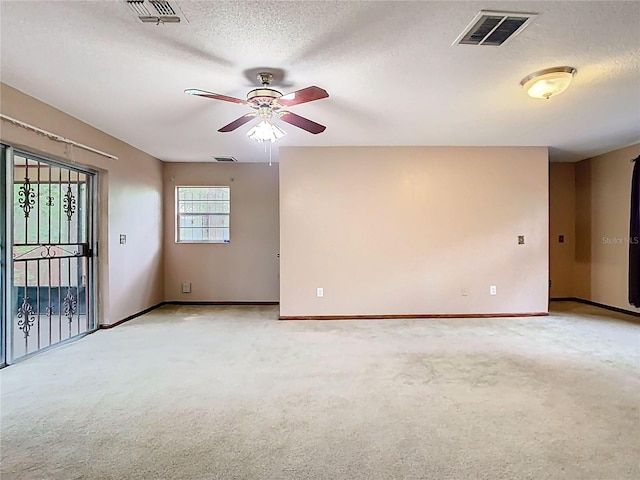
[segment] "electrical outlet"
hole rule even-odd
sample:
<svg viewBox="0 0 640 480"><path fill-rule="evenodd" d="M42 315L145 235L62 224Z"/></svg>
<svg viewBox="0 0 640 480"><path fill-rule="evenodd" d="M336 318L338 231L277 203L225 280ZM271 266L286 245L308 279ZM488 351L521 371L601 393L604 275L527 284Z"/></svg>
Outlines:
<svg viewBox="0 0 640 480"><path fill-rule="evenodd" d="M493 285L491 286L490 287L490 295L497 295L497 287Z"/></svg>
<svg viewBox="0 0 640 480"><path fill-rule="evenodd" d="M123 245L126 244L126 234L120 234L119 237L119 243Z"/></svg>
<svg viewBox="0 0 640 480"><path fill-rule="evenodd" d="M558 238L558 242L560 243L564 243L565 239L564 235L559 235Z"/></svg>
<svg viewBox="0 0 640 480"><path fill-rule="evenodd" d="M469 294L469 290L470 289L462 287L464 288L461 288L461 295L464 296L468 296Z"/></svg>
<svg viewBox="0 0 640 480"><path fill-rule="evenodd" d="M518 238L518 244L521 245L525 244L525 237L523 235L519 235Z"/></svg>
<svg viewBox="0 0 640 480"><path fill-rule="evenodd" d="M189 282L186 282L182 283L182 293L191 293L191 283Z"/></svg>
<svg viewBox="0 0 640 480"><path fill-rule="evenodd" d="M318 287L316 292L316 296L320 298L321 297L323 297L324 292L322 287Z"/></svg>

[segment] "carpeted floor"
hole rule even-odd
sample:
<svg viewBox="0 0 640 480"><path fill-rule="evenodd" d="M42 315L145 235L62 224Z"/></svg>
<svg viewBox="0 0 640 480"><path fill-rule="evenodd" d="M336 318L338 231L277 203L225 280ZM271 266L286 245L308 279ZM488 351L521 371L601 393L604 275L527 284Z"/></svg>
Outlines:
<svg viewBox="0 0 640 480"><path fill-rule="evenodd" d="M556 303L551 317L491 319L312 321L277 321L277 307L227 307L167 306L111 330L106 330L1 370L1 480L146 479L296 479L369 480L386 479L506 479L619 480L640 478L640 326L618 315L570 303Z"/></svg>

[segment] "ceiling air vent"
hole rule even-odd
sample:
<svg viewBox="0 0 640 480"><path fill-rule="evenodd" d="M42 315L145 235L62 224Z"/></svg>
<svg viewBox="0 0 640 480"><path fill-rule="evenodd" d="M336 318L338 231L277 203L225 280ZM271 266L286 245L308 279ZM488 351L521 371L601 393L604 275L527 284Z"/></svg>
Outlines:
<svg viewBox="0 0 640 480"><path fill-rule="evenodd" d="M220 157L214 156L214 159L219 162L237 162L237 158L236 160L235 158L230 156L226 157Z"/></svg>
<svg viewBox="0 0 640 480"><path fill-rule="evenodd" d="M522 31L537 14L533 13L503 12L485 10L481 10L460 35L455 39L454 44L469 45L498 46L505 44L512 38Z"/></svg>
<svg viewBox="0 0 640 480"><path fill-rule="evenodd" d="M147 9L144 3L144 0L127 0L127 3L134 12L139 16L151 16L150 12Z"/></svg>
<svg viewBox="0 0 640 480"><path fill-rule="evenodd" d="M188 23L182 13L176 5L164 0L124 0L139 20L143 23L152 23L156 24L173 23Z"/></svg>
<svg viewBox="0 0 640 480"><path fill-rule="evenodd" d="M149 0L149 2L155 9L159 15L164 16L176 16L176 12L169 3L170 2L165 1Z"/></svg>

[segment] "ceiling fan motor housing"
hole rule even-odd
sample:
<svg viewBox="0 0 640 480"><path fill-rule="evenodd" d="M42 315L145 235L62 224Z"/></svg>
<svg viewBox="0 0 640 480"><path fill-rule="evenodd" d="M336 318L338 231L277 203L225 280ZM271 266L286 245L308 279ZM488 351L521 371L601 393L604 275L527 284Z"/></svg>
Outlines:
<svg viewBox="0 0 640 480"><path fill-rule="evenodd" d="M259 88L250 91L247 95L247 102L248 102L256 107L259 107L265 105L271 105L274 100L281 97L282 93L270 88Z"/></svg>

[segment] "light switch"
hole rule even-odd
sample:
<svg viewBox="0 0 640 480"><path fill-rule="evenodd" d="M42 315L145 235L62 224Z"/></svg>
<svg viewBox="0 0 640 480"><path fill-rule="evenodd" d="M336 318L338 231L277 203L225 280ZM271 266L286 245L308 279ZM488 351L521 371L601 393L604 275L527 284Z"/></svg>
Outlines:
<svg viewBox="0 0 640 480"><path fill-rule="evenodd" d="M518 237L518 244L521 245L525 244L525 240L524 236L520 235Z"/></svg>
<svg viewBox="0 0 640 480"><path fill-rule="evenodd" d="M126 244L126 234L120 234L119 237L119 243L122 245Z"/></svg>

